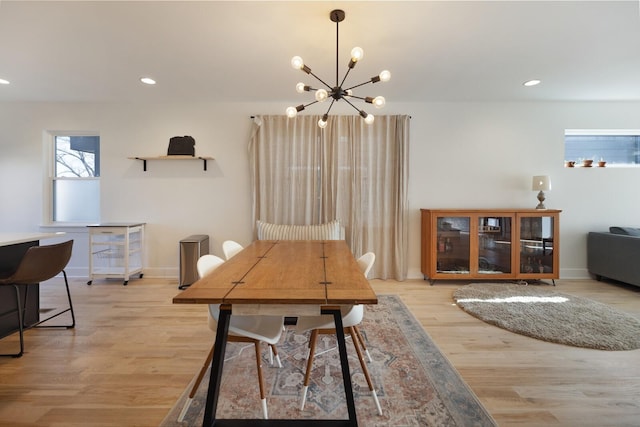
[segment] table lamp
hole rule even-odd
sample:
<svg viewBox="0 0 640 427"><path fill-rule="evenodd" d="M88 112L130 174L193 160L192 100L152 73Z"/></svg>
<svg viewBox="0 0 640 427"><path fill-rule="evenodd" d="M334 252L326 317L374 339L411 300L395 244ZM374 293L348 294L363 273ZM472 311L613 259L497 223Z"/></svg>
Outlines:
<svg viewBox="0 0 640 427"><path fill-rule="evenodd" d="M539 203L536 207L536 209L546 209L544 202L545 198L544 191L551 191L551 184L549 176L533 176L532 185L532 191L539 191L537 197Z"/></svg>

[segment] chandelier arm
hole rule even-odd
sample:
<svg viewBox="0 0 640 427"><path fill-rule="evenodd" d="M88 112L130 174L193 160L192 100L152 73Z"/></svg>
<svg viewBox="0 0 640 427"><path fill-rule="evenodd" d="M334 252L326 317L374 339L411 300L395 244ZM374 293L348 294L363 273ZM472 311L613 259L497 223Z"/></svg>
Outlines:
<svg viewBox="0 0 640 427"><path fill-rule="evenodd" d="M371 83L371 80L369 80L364 82L353 86L345 89L345 91L347 90L351 90L358 87L363 86L367 84Z"/></svg>
<svg viewBox="0 0 640 427"><path fill-rule="evenodd" d="M311 105L318 103L319 101L316 100L307 104L304 104L304 106L305 108Z"/></svg>
<svg viewBox="0 0 640 427"><path fill-rule="evenodd" d="M310 74L327 87L327 88L331 90L332 88L332 86L331 86L325 82L319 77L312 72L309 72L309 74Z"/></svg>
<svg viewBox="0 0 640 427"><path fill-rule="evenodd" d="M362 111L364 111L359 109L356 106L347 99L345 97L341 98L348 103L350 105L357 111L360 113Z"/></svg>
<svg viewBox="0 0 640 427"><path fill-rule="evenodd" d="M365 101L366 101L366 97L362 97L354 95L346 95L350 97L350 98L354 98L359 99Z"/></svg>
<svg viewBox="0 0 640 427"><path fill-rule="evenodd" d="M350 67L348 67L343 79L342 80L339 86L339 87L343 87L342 86L346 80L348 75L352 68Z"/></svg>
<svg viewBox="0 0 640 427"><path fill-rule="evenodd" d="M332 100L325 114L326 115L328 115L335 101L335 99L332 99Z"/></svg>

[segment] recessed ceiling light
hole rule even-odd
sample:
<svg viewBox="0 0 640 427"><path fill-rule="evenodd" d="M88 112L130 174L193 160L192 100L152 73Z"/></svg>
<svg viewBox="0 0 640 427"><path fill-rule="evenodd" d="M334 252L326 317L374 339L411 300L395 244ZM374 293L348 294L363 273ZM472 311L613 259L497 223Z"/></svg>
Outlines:
<svg viewBox="0 0 640 427"><path fill-rule="evenodd" d="M151 78L147 77L143 77L139 80L143 83L148 85L152 85L156 84L156 81Z"/></svg>
<svg viewBox="0 0 640 427"><path fill-rule="evenodd" d="M531 86L535 86L541 83L541 80L533 79L535 80L530 80L523 83L523 85L528 87Z"/></svg>
<svg viewBox="0 0 640 427"><path fill-rule="evenodd" d="M0 78L0 84L7 84L7 85L11 83L7 80L3 79Z"/></svg>

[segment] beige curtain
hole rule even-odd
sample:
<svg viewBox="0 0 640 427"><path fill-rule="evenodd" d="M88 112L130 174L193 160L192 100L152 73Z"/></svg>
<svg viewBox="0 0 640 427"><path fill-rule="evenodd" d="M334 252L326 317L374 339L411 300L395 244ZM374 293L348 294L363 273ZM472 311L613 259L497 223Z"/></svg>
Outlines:
<svg viewBox="0 0 640 427"><path fill-rule="evenodd" d="M370 251L376 253L376 262L370 274L371 278L404 280L407 274L408 222L407 182L408 174L409 116L377 116L373 125L366 125L359 116L330 116L327 127L323 130L316 125L321 116L304 115L291 120L285 116L259 116L255 118L249 149L252 177L253 219L285 224L320 224L337 218L346 229L346 239L356 257Z"/></svg>

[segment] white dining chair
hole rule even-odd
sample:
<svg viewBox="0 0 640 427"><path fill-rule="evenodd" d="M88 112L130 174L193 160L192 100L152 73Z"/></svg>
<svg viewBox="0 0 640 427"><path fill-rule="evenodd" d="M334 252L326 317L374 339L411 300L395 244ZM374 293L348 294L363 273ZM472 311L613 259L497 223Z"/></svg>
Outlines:
<svg viewBox="0 0 640 427"><path fill-rule="evenodd" d="M264 418L268 420L268 414L264 381L262 370L260 345L262 341L268 344L270 348L270 362L273 366L274 356L279 368L282 367L275 345L280 339L283 330L284 316L236 316L232 315L230 319L227 342L245 342L254 344L262 410ZM185 404L178 418L179 423L183 420L207 369L211 365L214 349L213 345L198 375ZM198 274L201 278L209 274L225 262L222 258L208 254L200 257L197 262L197 268ZM220 309L220 304L210 304L208 308L209 329L216 332Z"/></svg>
<svg viewBox="0 0 640 427"><path fill-rule="evenodd" d="M345 333L349 333L351 337L366 380L373 397L379 415L383 414L381 406L370 375L365 362L362 351L364 350L370 362L371 360L370 354L366 348L364 340L357 326L362 322L364 314L364 305L342 306L341 308L342 320ZM336 334L335 324L332 316L328 315L322 315L320 316L303 316L298 318L296 327L296 331L300 333L311 330L305 375L303 386L301 405L300 409L303 410L306 402L306 397L314 358L317 339L318 335L323 334ZM366 277L371 269L375 261L375 254L371 251L361 256L357 261L358 265L360 269Z"/></svg>
<svg viewBox="0 0 640 427"><path fill-rule="evenodd" d="M244 249L244 247L238 243L232 240L227 240L223 242L222 247L225 257L228 260L235 255Z"/></svg>

